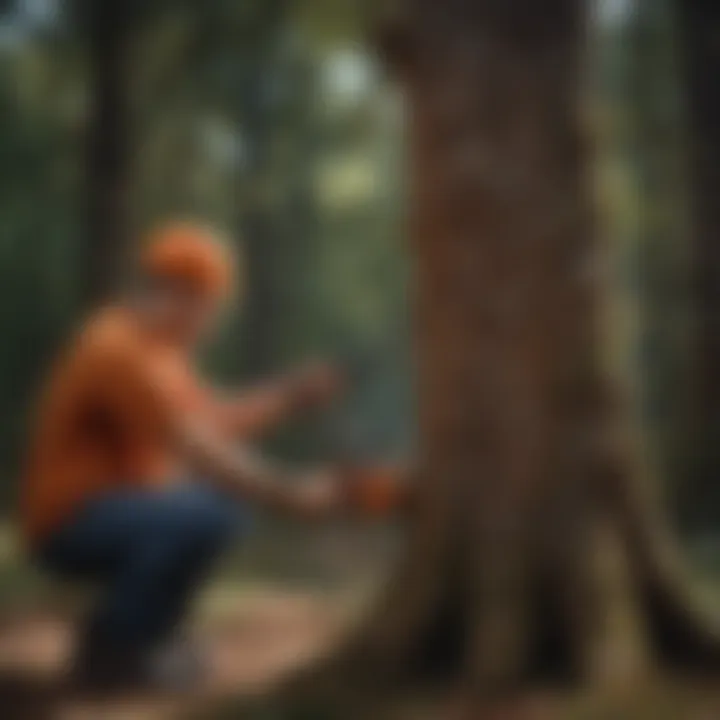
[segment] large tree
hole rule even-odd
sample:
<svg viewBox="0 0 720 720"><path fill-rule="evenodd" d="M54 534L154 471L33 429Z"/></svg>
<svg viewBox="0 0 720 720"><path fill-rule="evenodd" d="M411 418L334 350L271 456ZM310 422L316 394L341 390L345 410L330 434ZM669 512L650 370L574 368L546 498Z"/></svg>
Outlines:
<svg viewBox="0 0 720 720"><path fill-rule="evenodd" d="M445 0L410 0L405 17L384 34L389 58L406 91L410 162L410 251L413 257L420 437L416 512L410 523L406 554L378 608L318 676L348 683L446 677L466 682L469 694L520 688L540 674L591 681L615 670L610 618L621 597L638 629L636 649L672 663L709 663L717 661L717 641L689 600L649 484L632 471L631 435L620 418L622 408L602 375L599 306L603 261L593 230L588 154L580 115L586 39L586 8L580 0ZM617 559L612 573L603 559L609 554Z"/></svg>

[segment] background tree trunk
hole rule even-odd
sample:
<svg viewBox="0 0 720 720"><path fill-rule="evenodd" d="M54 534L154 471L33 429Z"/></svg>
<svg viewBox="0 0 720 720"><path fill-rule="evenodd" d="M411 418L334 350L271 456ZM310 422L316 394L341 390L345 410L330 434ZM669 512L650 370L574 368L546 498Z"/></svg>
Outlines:
<svg viewBox="0 0 720 720"><path fill-rule="evenodd" d="M89 82L89 108L87 140L87 234L81 256L85 266L83 276L82 301L85 306L97 304L116 291L128 258L128 193L129 171L132 160L130 87L131 83L131 46L135 2L97 2L82 0L78 5L87 39Z"/></svg>
<svg viewBox="0 0 720 720"><path fill-rule="evenodd" d="M696 302L696 341L694 351L694 432L696 436L696 464L690 492L704 499L704 507L717 520L717 509L720 505L720 492L717 481L720 474L720 318L720 166L720 92L717 79L720 71L720 45L717 40L720 23L720 6L710 0L675 0L681 49L680 57L688 111L688 140L690 144L690 169L693 279Z"/></svg>
<svg viewBox="0 0 720 720"><path fill-rule="evenodd" d="M282 278L285 260L283 249L275 225L268 181L268 166L270 162L275 118L272 109L275 75L275 57L278 52L279 40L285 30L286 0L270 0L259 7L244 41L245 73L238 95L237 121L242 135L246 155L243 181L239 184L240 208L238 228L249 267L248 300L243 322L244 335L247 340L243 353L244 370L251 376L266 374L272 369L277 357L277 329L282 319L278 299L282 294L282 288L278 284Z"/></svg>

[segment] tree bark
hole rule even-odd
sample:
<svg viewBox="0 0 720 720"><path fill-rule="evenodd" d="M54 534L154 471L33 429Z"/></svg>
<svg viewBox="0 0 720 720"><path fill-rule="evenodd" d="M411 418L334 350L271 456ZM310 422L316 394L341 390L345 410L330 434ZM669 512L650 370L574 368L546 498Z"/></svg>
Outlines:
<svg viewBox="0 0 720 720"><path fill-rule="evenodd" d="M470 696L519 690L538 677L588 682L603 681L615 671L629 640L613 635L611 619L620 601L637 632L636 661L623 673L641 670L646 650L659 660L708 664L717 660L717 638L690 602L652 487L633 470L632 435L622 420L623 409L602 375L599 322L603 261L593 230L588 154L579 113L586 42L584 4L575 0L445 0L410 0L403 41L394 65L406 88L410 159L410 248L413 258L421 457L416 516L411 521L406 555L377 609L316 677L377 686L390 681L442 679L463 683Z"/></svg>
<svg viewBox="0 0 720 720"><path fill-rule="evenodd" d="M710 0L676 0L675 5L681 52L681 65L687 103L688 139L690 146L692 243L691 247L697 326L693 374L695 385L694 432L697 439L696 455L697 461L691 491L705 498L705 507L710 513L720 502L717 479L720 473L720 378L717 371L720 366L720 216L720 205L717 200L720 193L720 91L716 80L720 71L720 46L717 41L717 29L720 25L720 6Z"/></svg>
<svg viewBox="0 0 720 720"><path fill-rule="evenodd" d="M443 4L414 0L407 15L402 55L394 61L407 92L411 169L411 250L415 263L415 298L421 447L418 516L413 523L405 560L377 615L359 631L352 655L377 672L441 668L480 690L518 687L539 671L567 679L597 679L613 671L607 622L619 595L638 626L638 654L648 651L658 660L706 664L718 660L717 635L691 601L653 487L637 465L634 437L623 417L627 413L603 375L600 326L604 257L593 231L588 146L584 139L580 108L586 39L584 4L575 0L553 0L549 3L452 0ZM609 546L617 548L621 572L604 572L601 558Z"/></svg>
<svg viewBox="0 0 720 720"><path fill-rule="evenodd" d="M416 277L422 484L421 520L407 562L421 563L414 586L430 586L407 595L427 604L414 626L392 644L404 653L416 654L418 631L435 613L438 593L453 592L460 654L452 659L476 686L506 685L526 675L539 644L537 597L549 615L574 627L553 628L544 640L582 665L588 661L590 606L596 597L583 576L592 515L591 452L599 387L595 281L600 262L593 240L578 104L584 42L582 5L572 0L555 0L550 4L453 1L441 5L418 0L412 4L409 51L405 73L409 105L412 200L411 228ZM414 615L409 612L405 624L390 623L396 636Z"/></svg>
<svg viewBox="0 0 720 720"><path fill-rule="evenodd" d="M130 92L132 68L130 55L133 23L133 2L88 2L84 0L78 3L83 27L86 34L89 81L89 112L87 130L87 220L86 239L81 251L84 265L82 295L82 305L92 306L108 298L117 290L128 260L129 242L128 231L128 187L132 152L131 141L131 109Z"/></svg>

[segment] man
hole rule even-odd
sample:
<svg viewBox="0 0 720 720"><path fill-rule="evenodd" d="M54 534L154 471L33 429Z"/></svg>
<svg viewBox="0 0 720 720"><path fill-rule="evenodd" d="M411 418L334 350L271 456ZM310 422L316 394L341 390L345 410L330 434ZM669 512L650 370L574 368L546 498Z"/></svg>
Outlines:
<svg viewBox="0 0 720 720"><path fill-rule="evenodd" d="M307 518L322 518L342 505L339 484L331 471L317 470L298 477L250 452L241 443L287 418L292 413L327 402L340 388L336 372L324 366L305 369L236 397L219 396L197 380L191 359L194 348L211 328L223 303L237 281L237 269L229 252L208 230L192 225L173 225L158 230L143 250L132 291L117 306L102 308L89 319L56 366L40 403L24 485L22 515L30 550L43 567L65 578L91 579L101 584L102 592L81 639L76 665L79 678L95 685L159 680L160 658L171 658L175 664L169 680L185 684L191 679L192 653L175 640L188 603L218 553L247 525L248 504Z"/></svg>

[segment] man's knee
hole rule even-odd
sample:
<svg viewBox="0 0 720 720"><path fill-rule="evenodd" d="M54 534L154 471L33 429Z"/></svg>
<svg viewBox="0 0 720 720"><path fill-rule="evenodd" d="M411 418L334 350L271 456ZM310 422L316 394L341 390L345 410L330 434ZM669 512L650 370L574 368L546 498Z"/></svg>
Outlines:
<svg viewBox="0 0 720 720"><path fill-rule="evenodd" d="M144 539L139 539L142 552L157 557L158 562L203 562L211 559L220 552L235 538L242 523L240 512L235 503L217 494L210 488L192 486L169 492L162 500L150 532Z"/></svg>
<svg viewBox="0 0 720 720"><path fill-rule="evenodd" d="M178 533L182 539L182 543L192 553L197 552L202 554L220 552L234 537L236 520L230 508L220 502L198 502L182 509L182 517L178 518Z"/></svg>
<svg viewBox="0 0 720 720"><path fill-rule="evenodd" d="M213 488L199 483L191 486L185 490L183 504L193 513L197 513L202 516L201 524L207 523L206 529L210 535L218 534L222 537L231 538L247 528L250 522L250 512L234 498L229 498Z"/></svg>

